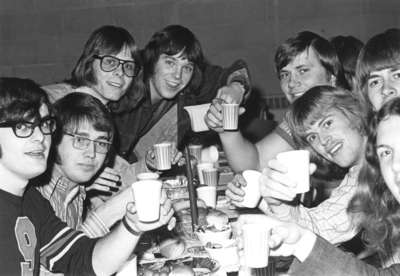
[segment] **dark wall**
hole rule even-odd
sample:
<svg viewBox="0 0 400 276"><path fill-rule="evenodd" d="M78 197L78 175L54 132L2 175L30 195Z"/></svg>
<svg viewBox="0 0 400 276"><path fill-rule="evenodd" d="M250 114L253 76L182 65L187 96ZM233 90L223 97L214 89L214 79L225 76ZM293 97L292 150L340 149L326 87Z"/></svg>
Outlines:
<svg viewBox="0 0 400 276"><path fill-rule="evenodd" d="M309 29L328 37L340 34L351 34L365 41L368 37L387 28L399 26L400 20L400 0L394 0L257 0L0 0L0 76L10 76L29 77L43 84L61 80L68 76L82 49L84 43L93 30L103 24L113 24L122 26L130 30L141 48L147 41L153 32L168 24L177 23L190 27L201 41L207 57L216 64L227 65L238 57L248 61L252 74L253 83L264 96L279 94L279 88L273 68L272 58L276 47L286 38L301 30Z"/></svg>

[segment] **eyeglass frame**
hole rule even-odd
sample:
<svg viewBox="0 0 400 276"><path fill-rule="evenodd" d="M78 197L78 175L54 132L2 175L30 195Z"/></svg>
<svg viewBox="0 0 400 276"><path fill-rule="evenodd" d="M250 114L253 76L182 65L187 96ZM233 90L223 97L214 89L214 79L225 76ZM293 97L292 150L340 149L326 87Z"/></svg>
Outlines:
<svg viewBox="0 0 400 276"><path fill-rule="evenodd" d="M43 135L50 135L54 134L57 128L57 123L55 117L49 116L45 116L38 121L36 120L35 122L31 122L24 120L17 120L2 122L0 124L0 128L5 128L9 127L12 128L14 135L19 138L28 138L32 136L32 135L37 126ZM30 130L30 133L27 135L21 135L17 134L17 130L16 128L18 124L20 124L29 125L27 126ZM53 122L53 129L49 129L49 131L44 131L43 128L44 123L49 121Z"/></svg>
<svg viewBox="0 0 400 276"><path fill-rule="evenodd" d="M76 149L83 150L87 150L92 142L94 146L94 151L97 153L103 154L107 154L110 150L112 145L112 143L108 141L104 141L94 140L89 138L75 133L71 133L64 131L63 133L72 137L73 137L72 146ZM89 141L85 147L80 147L76 145L77 138L80 138L86 140L84 141ZM98 147L99 143L103 143L108 145L108 147L106 151L105 152L99 151L98 152Z"/></svg>
<svg viewBox="0 0 400 276"><path fill-rule="evenodd" d="M100 69L105 72L110 72L115 71L121 64L122 66L122 72L128 77L134 77L137 75L139 68L134 60L123 60L111 55L101 55L103 56L97 55L93 55L93 58L101 60L100 61ZM118 61L118 64L114 69L110 70L105 70L103 67L103 62L104 58L112 58ZM133 75L131 76L126 73L124 65L127 63L133 63L134 65Z"/></svg>

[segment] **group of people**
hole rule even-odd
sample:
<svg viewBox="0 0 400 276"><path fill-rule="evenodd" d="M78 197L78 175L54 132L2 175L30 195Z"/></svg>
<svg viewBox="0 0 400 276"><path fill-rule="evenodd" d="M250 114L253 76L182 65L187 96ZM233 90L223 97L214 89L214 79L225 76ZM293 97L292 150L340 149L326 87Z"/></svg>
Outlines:
<svg viewBox="0 0 400 276"><path fill-rule="evenodd" d="M332 44L317 35L303 32L288 40L278 48L275 58L276 66L282 89L291 105L283 121L275 131L254 145L245 140L239 132L220 133L220 137L230 163L236 170L255 169L264 171L259 182L262 198L258 206L266 215L240 217L241 223L256 221L268 223L272 229L270 245L272 254L297 257L290 270L293 275L396 275L400 272L400 248L398 214L400 206L399 185L400 160L398 156L400 132L397 127L400 120L400 29L389 29L370 38L356 53L354 77L348 79L351 83L341 83L341 70L333 70L332 61L339 61ZM340 183L331 192L328 198L312 208L308 208L296 202L296 180L286 177L287 168L275 158L276 153L295 149L309 149L315 163L310 166L310 172L315 171L314 165L331 168L331 164L347 170ZM380 261L379 267L372 266L334 246L349 240L361 231L367 249L378 254ZM247 184L239 174L225 192L234 204L240 205L244 193L242 186Z"/></svg>
<svg viewBox="0 0 400 276"><path fill-rule="evenodd" d="M229 102L241 103L248 97L250 90L249 72L245 61L238 60L228 68L212 65L205 58L199 41L189 29L179 25L170 25L155 33L143 50L138 50L133 36L124 28L113 26L102 26L91 34L69 78L62 82L41 87L32 80L4 77L0 79L0 142L1 146L0 169L1 223L0 266L5 275L32 275L58 273L81 275L109 275L115 273L131 255L142 233L165 225L170 230L175 226L172 204L163 191L160 203L160 217L156 222L144 223L138 220L134 203L134 197L130 184L136 180L137 173L151 169L152 160L148 160L149 146L161 141L171 141L180 149L192 139L189 117L183 111L184 106L209 102L215 98L222 98ZM176 149L172 162L179 163L181 155Z"/></svg>
<svg viewBox="0 0 400 276"><path fill-rule="evenodd" d="M221 101L243 104L251 92L249 69L243 60L236 60L228 69L213 65L206 60L199 41L189 29L180 25L170 25L155 33L143 49L138 49L132 36L124 27L102 26L91 34L69 78L62 82L41 87L32 80L13 78L0 78L0 191L1 216L0 266L6 275L52 273L109 275L115 273L130 256L143 232L165 226L171 230L174 226L172 203L164 193L160 199L160 220L150 223L140 222L137 218L132 191L129 187L138 173L152 169L148 152L153 144L163 141L173 141L176 147L173 163L180 163L180 150L192 140L208 139L210 133L217 136L235 173L251 168L261 171L260 186L262 198L258 206L264 214L239 217L239 224L255 220L266 223L272 227L270 246L273 255L292 255L297 258L290 270L295 275L350 275L384 273L395 275L400 269L400 260L398 211L400 207L398 148L400 115L400 29L390 29L371 38L365 45L352 37L335 37L330 41L312 32L304 31L280 44L275 55L275 66L281 89L290 104L290 108L276 129L255 144L250 143L240 131L223 131ZM302 206L294 190L295 181L286 177L287 168L275 159L278 153L295 149L308 149L312 157L313 186L321 180L337 184L325 200L313 207ZM379 254L383 269L371 266L344 253L334 246L349 240L361 231L368 247ZM204 119L211 131L200 134L191 132L189 118L183 107L210 102L211 106ZM227 187L226 196L239 207L244 194L242 187L247 184L239 172Z"/></svg>

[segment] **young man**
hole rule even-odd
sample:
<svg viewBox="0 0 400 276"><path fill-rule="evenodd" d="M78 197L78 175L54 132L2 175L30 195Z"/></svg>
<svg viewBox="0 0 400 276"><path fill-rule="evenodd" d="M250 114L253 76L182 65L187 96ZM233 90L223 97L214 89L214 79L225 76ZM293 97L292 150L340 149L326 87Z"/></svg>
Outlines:
<svg viewBox="0 0 400 276"><path fill-rule="evenodd" d="M83 223L84 205L86 194L85 185L91 181L103 167L106 159L110 157L110 149L114 134L113 120L110 113L105 106L96 98L88 94L76 92L67 95L56 102L53 107L58 126L56 138L52 144L54 157L54 163L43 177L50 179L47 183L42 180L38 189L45 198L49 201L58 217L74 229L82 229L90 237L97 237L102 236L109 232L109 228L124 215L127 203L133 201L132 189L126 189L94 210L90 211Z"/></svg>
<svg viewBox="0 0 400 276"><path fill-rule="evenodd" d="M336 53L332 45L327 40L312 32L305 31L300 33L295 38L290 38L281 45L278 49L275 56L275 64L279 79L281 88L290 104L292 103L310 88L317 85L325 85L340 86L346 88L348 87L343 75L342 68ZM296 147L293 141L292 136L285 120L279 125L275 131L265 137L254 145L248 141L241 135L240 131L231 131L223 132L220 126L222 125L221 106L215 100L206 117L206 122L210 128L218 131L223 147L228 159L229 163L233 170L238 172L247 169L253 169L262 170L267 164L269 160L275 157L277 153L294 149Z"/></svg>
<svg viewBox="0 0 400 276"><path fill-rule="evenodd" d="M294 206L288 203L297 195L293 188L298 184L294 180L288 179L285 174L287 168L275 159L271 160L260 182L263 199L261 204L265 212L284 220L294 221L320 235L332 243L340 243L351 239L357 232L355 227L346 213L347 206L357 186L357 179L359 167L363 156L366 138L365 134L364 109L357 98L348 91L330 86L317 86L310 89L293 103L287 117L289 125L299 148L306 148L315 154L343 168L349 168L349 171L338 187L333 190L330 197L314 208L306 208L301 205ZM230 183L230 189L226 194L235 204L239 204L244 193L240 188ZM239 182L244 181L238 177Z"/></svg>
<svg viewBox="0 0 400 276"><path fill-rule="evenodd" d="M139 222L131 205L127 206L128 211L124 217L123 222L119 225L107 236L98 240L91 240L82 233L69 228L56 217L48 201L44 199L36 189L28 185L30 180L43 173L46 169L49 150L51 143L51 135L55 130L55 124L50 112L48 100L44 91L32 81L14 78L0 78L0 145L1 149L0 166L0 237L0 267L5 275L39 275L39 262L51 271L66 273L73 275L112 275L130 255L140 237L142 232L156 228L166 223L172 217L171 203L164 199L161 205L161 216L157 222L146 224Z"/></svg>

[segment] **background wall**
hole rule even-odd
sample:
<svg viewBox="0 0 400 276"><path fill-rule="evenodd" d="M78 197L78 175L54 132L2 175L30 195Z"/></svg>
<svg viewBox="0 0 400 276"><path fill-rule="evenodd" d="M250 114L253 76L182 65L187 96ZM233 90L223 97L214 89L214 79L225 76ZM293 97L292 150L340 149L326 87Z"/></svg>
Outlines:
<svg viewBox="0 0 400 276"><path fill-rule="evenodd" d="M168 24L181 24L190 28L198 37L201 42L207 57L214 63L228 66L234 59L243 58L248 62L252 75L253 84L268 100L269 105L277 106L284 103L280 97L279 87L273 67L273 57L276 47L284 40L302 30L314 31L328 38L335 35L353 35L364 41L372 35L387 28L400 26L400 0L232 0L0 0L0 75L26 77L31 78L42 84L59 81L67 77L79 55L85 42L92 31L103 24L113 24L125 27L132 33L141 48L154 32Z"/></svg>

